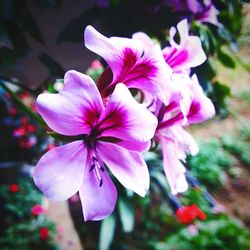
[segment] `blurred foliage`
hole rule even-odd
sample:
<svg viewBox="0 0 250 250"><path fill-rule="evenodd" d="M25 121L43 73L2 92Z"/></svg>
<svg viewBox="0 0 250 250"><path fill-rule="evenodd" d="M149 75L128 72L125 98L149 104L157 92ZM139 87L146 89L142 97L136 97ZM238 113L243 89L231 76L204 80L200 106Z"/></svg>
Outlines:
<svg viewBox="0 0 250 250"><path fill-rule="evenodd" d="M24 34L27 33L31 36L38 42L44 45L45 42L40 29L36 21L28 7L27 1L16 1L2 0L0 3L0 40L2 41L0 49L0 64L7 63L14 63L17 58L23 56L31 49Z"/></svg>
<svg viewBox="0 0 250 250"><path fill-rule="evenodd" d="M225 175L225 171L232 167L233 161L233 157L225 150L223 148L219 140L212 140L211 141L202 143L200 146L200 152L195 156L189 156L187 160L187 165L190 170L195 177L200 180L203 184L208 186L213 189L217 188L223 184L225 180L226 176Z"/></svg>
<svg viewBox="0 0 250 250"><path fill-rule="evenodd" d="M0 162L14 161L19 162L25 161L26 162L33 163L37 157L40 157L42 153L48 150L48 146L54 145L55 143L54 139L46 135L43 129L44 123L40 116L34 112L34 107L35 99L34 95L14 85L0 79L0 106L1 110L0 121L0 133L2 137L0 144Z"/></svg>
<svg viewBox="0 0 250 250"><path fill-rule="evenodd" d="M228 151L234 155L244 164L249 167L250 167L250 132L249 128L245 128L238 133L237 137L235 136L229 135L222 137L222 146Z"/></svg>
<svg viewBox="0 0 250 250"><path fill-rule="evenodd" d="M228 114L229 112L226 101L227 99L231 94L230 87L217 81L212 84L211 84L210 88L207 92L208 96L212 101L215 107L216 111L216 113L221 115L221 117L225 118Z"/></svg>
<svg viewBox="0 0 250 250"><path fill-rule="evenodd" d="M234 173L236 160L238 160L243 164L249 167L250 165L250 130L249 126L244 127L233 135L224 135L218 140L210 140L206 142L200 143L200 149L199 153L195 156L188 156L187 161L187 166L191 171L194 176L210 189L215 189L222 185L226 179L226 172L230 175Z"/></svg>
<svg viewBox="0 0 250 250"><path fill-rule="evenodd" d="M235 250L250 250L250 232L245 228L237 221L233 219L226 215L220 215L214 217L214 218L205 222L197 222L197 233L191 231L187 228L185 228L176 233L175 233L170 236L166 237L165 241L160 243L156 243L155 250L185 250L189 249L196 250Z"/></svg>
<svg viewBox="0 0 250 250"><path fill-rule="evenodd" d="M31 180L27 178L19 178L16 183L14 179L13 182L18 186L18 190L16 193L12 193L9 189L10 189L9 185L1 185L0 189L1 209L1 218L5 219L0 223L5 226L8 225L12 225L29 219L31 214L31 207L36 204L40 204L42 201L42 197L41 193L37 190Z"/></svg>
<svg viewBox="0 0 250 250"><path fill-rule="evenodd" d="M13 178L13 183L2 185L0 187L0 215L1 219L0 224L0 249L3 250L17 250L15 249L26 250L40 249L47 250L54 250L58 249L55 240L57 236L57 232L55 224L48 220L44 214L36 216L32 215L32 207L42 203L42 194L38 191L29 177L21 177L17 178ZM42 234L41 230L45 230Z"/></svg>
<svg viewBox="0 0 250 250"><path fill-rule="evenodd" d="M244 91L240 93L240 98L244 100L249 104L250 104L250 90L247 89L245 90Z"/></svg>

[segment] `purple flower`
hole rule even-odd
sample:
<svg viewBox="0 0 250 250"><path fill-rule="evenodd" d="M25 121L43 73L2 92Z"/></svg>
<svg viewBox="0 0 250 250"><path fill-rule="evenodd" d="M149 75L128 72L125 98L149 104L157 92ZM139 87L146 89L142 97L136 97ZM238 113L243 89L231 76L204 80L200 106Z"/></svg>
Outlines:
<svg viewBox="0 0 250 250"><path fill-rule="evenodd" d="M178 44L174 41L174 37L176 33L175 27L171 27L169 34L170 38L169 37L170 46L163 49L162 51L164 58L166 62L172 69L174 73L190 73L190 68L195 67L201 64L206 60L206 56L202 48L201 42L198 36L190 36L188 32L188 24L186 18L177 24L177 28L179 33L180 39L180 43Z"/></svg>
<svg viewBox="0 0 250 250"><path fill-rule="evenodd" d="M149 186L149 175L146 164L142 156L142 152L149 148L149 140L153 137L157 124L157 120L144 106L136 102L124 84L117 84L111 96L104 102L95 84L91 78L76 71L68 71L64 77L65 86L58 94L43 93L37 97L37 109L51 129L63 135L74 137L76 140L65 145L52 149L42 157L35 168L34 178L36 185L52 200L66 200L79 191L84 216L84 220L100 220L111 214L115 206L117 197L117 191L106 169L106 165L123 186L143 196Z"/></svg>
<svg viewBox="0 0 250 250"><path fill-rule="evenodd" d="M187 9L193 13L194 15L195 20L197 20L201 22L205 22L213 24L217 26L218 26L222 25L218 22L217 16L219 13L220 12L216 9L211 0L203 0L203 3L198 2L200 1L194 0L188 0L186 4L187 4Z"/></svg>
<svg viewBox="0 0 250 250"><path fill-rule="evenodd" d="M91 26L87 26L84 33L85 43L86 47L102 57L107 62L108 67L99 79L98 86L102 96L105 97L111 94L117 84L121 82L125 84L129 88L135 88L145 92L149 93L153 96L158 96L164 103L168 103L168 99L170 95L169 92L170 77L172 72L169 66L164 61L159 45L152 46L148 46L148 44L143 44L140 40L135 37L131 39L127 38L114 37L108 38L98 32Z"/></svg>

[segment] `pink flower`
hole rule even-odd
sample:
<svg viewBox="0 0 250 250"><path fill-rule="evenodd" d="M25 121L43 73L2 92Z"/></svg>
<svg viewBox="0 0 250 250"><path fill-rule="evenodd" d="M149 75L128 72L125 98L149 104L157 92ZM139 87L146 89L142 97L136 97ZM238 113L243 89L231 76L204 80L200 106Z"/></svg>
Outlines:
<svg viewBox="0 0 250 250"><path fill-rule="evenodd" d="M196 75L195 74L190 78L185 76L182 81L180 77L178 77L180 86L180 94L179 98L174 98L172 102L167 106L163 112L162 118L158 125L158 129L164 128L178 124L186 125L203 122L209 119L215 115L215 109L213 104L210 99L206 96L201 87L199 83ZM183 80L186 81L184 85ZM175 76L180 76L179 74Z"/></svg>
<svg viewBox="0 0 250 250"><path fill-rule="evenodd" d="M188 185L185 176L186 169L183 165L180 160L185 161L186 155L188 154L195 155L198 151L198 147L194 140L189 133L188 133L180 126L175 125L175 126L167 128L166 129L157 131L156 136L156 140L159 141L161 146L163 159L163 166L172 194L182 193L188 189Z"/></svg>
<svg viewBox="0 0 250 250"><path fill-rule="evenodd" d="M95 70L98 70L103 68L103 67L99 60L96 60L92 61L92 62L90 67Z"/></svg>
<svg viewBox="0 0 250 250"><path fill-rule="evenodd" d="M39 204L34 205L31 209L31 211L32 215L36 216L45 214L47 210L41 205Z"/></svg>
<svg viewBox="0 0 250 250"><path fill-rule="evenodd" d="M61 239L63 238L64 231L64 227L62 225L58 225L57 228L57 232L60 240Z"/></svg>
<svg viewBox="0 0 250 250"><path fill-rule="evenodd" d="M87 48L101 56L107 63L109 67L104 71L99 80L98 87L102 96L106 97L112 93L117 83L124 83L129 88L135 88L148 93L154 96L158 96L164 103L168 103L169 89L168 82L170 82L171 70L169 66L164 61L159 44L151 47L144 44L134 36L132 39L116 37L107 38L98 32L91 26L87 26L84 33L85 43Z"/></svg>
<svg viewBox="0 0 250 250"><path fill-rule="evenodd" d="M58 94L43 93L37 97L37 109L51 129L63 135L69 136L75 140L67 144L48 151L39 161L34 172L34 178L36 185L52 200L66 200L79 191L84 216L84 220L100 220L111 214L115 206L117 197L117 191L106 169L106 164L117 179L127 188L132 190L143 197L149 186L149 175L147 167L141 153L149 148L150 139L154 136L157 120L144 106L136 102L124 84L117 84L111 96L104 102L95 84L91 78L76 71L68 71L64 77L65 86Z"/></svg>
<svg viewBox="0 0 250 250"><path fill-rule="evenodd" d="M180 36L180 43L178 44L175 42L174 37L176 33L175 27L171 27L169 34L170 38L169 37L170 46L163 49L162 52L165 60L168 65L172 68L173 72L180 73L189 73L191 67L195 67L201 64L206 60L206 56L202 48L201 42L198 36L190 36L188 32L188 24L186 18L177 24L177 28Z"/></svg>
<svg viewBox="0 0 250 250"><path fill-rule="evenodd" d="M159 102L156 108L157 112L155 114L158 118L158 125L155 138L161 144L163 159L163 164L165 173L170 186L171 192L175 194L186 191L188 186L185 176L185 168L180 161L185 161L186 155L189 154L194 155L198 153L198 147L191 135L186 132L182 126L186 126L190 124L203 122L211 118L215 114L215 110L211 100L207 98L199 84L195 74L190 80L187 76L183 78L184 82L179 78L182 75L177 74L181 90L179 98L175 98L166 106Z"/></svg>

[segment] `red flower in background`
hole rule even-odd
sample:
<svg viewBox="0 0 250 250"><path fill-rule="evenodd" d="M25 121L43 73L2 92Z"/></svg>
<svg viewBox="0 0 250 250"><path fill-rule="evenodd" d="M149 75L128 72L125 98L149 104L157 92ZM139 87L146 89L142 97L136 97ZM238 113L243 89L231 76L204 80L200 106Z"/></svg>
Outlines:
<svg viewBox="0 0 250 250"><path fill-rule="evenodd" d="M39 234L41 239L43 240L47 240L49 237L49 229L45 227L41 227L39 230Z"/></svg>
<svg viewBox="0 0 250 250"><path fill-rule="evenodd" d="M17 111L16 108L12 107L9 109L9 114L15 116L17 115Z"/></svg>
<svg viewBox="0 0 250 250"><path fill-rule="evenodd" d="M9 187L9 191L12 193L17 193L19 190L19 186L16 184L10 184Z"/></svg>
<svg viewBox="0 0 250 250"><path fill-rule="evenodd" d="M206 214L195 204L194 204L190 206L183 206L177 209L176 213L177 219L180 223L184 224L188 224L192 223L195 219L205 220L206 218Z"/></svg>

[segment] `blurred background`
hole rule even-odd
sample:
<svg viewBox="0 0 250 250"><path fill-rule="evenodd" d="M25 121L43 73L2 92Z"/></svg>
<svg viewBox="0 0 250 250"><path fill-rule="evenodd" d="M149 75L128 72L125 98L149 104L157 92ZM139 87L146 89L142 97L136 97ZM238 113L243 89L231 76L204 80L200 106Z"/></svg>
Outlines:
<svg viewBox="0 0 250 250"><path fill-rule="evenodd" d="M144 1L134 0L123 1L119 0L36 0L30 1L0 0L0 243L0 250L22 250L57 249L68 250L95 249L104 250L108 249L199 250L250 250L250 124L250 5L249 1L229 0L210 1L206 0L181 1L149 0ZM65 202L49 202L34 185L32 178L32 172L39 158L47 151L58 145L58 141L46 133L34 114L35 110L34 105L36 97L44 90L55 93L61 89L63 76L67 70L74 69L90 75L96 80L106 66L105 62L84 47L83 31L89 23L106 36L123 36L130 37L134 32L142 31L159 41L163 48L167 45L169 28L185 18L189 19L190 33L200 37L203 48L208 58L206 62L192 71L197 75L204 90L214 103L217 113L216 117L202 125L191 126L189 130L199 144L200 150L198 155L187 159L187 177L190 187L188 191L178 196L171 195L162 170L162 162L157 153L150 152L146 154L145 158L150 169L151 183L149 194L144 198L139 197L119 186L119 199L114 214L101 222L84 222L78 195Z"/></svg>

